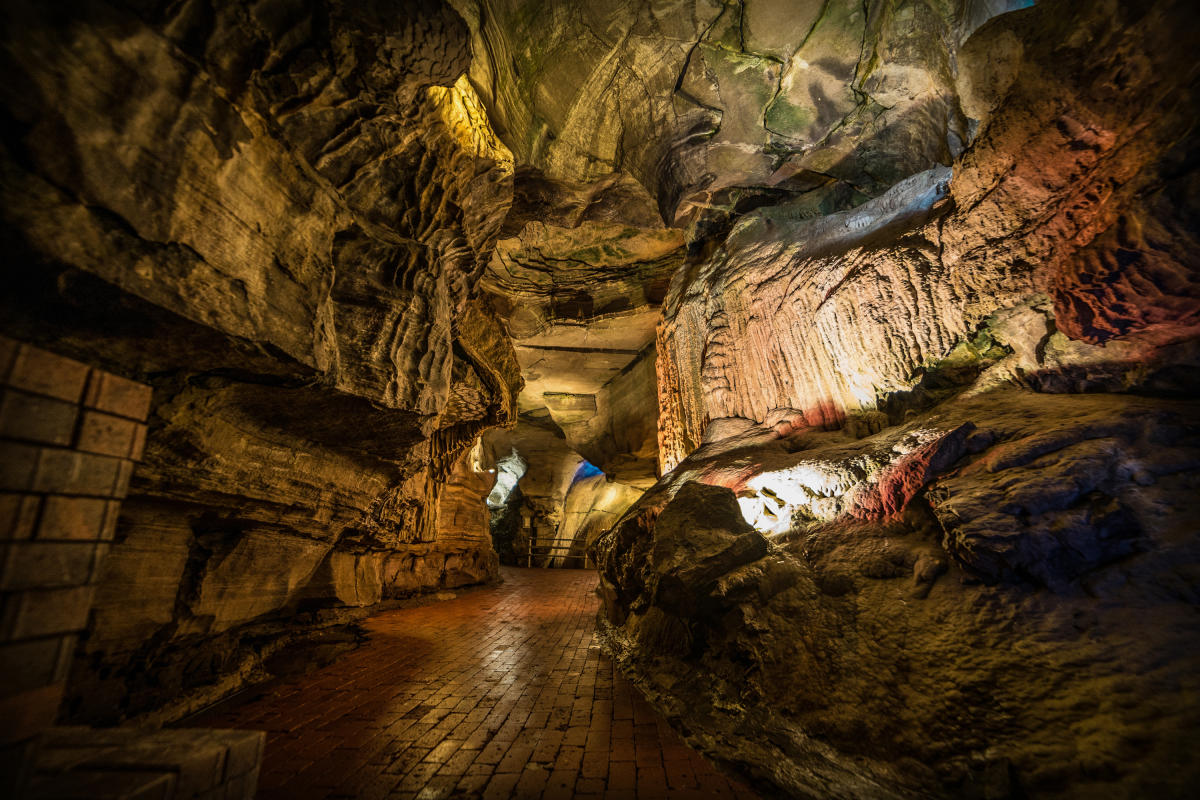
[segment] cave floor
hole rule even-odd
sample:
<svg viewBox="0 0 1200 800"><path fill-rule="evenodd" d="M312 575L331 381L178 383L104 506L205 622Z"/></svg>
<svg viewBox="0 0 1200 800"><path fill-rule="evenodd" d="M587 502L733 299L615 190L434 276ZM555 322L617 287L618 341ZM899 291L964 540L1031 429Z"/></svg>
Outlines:
<svg viewBox="0 0 1200 800"><path fill-rule="evenodd" d="M596 574L586 570L542 570L504 567L504 584L430 605L381 613L365 621L371 641L320 670L276 683L247 703L215 710L189 721L189 726L260 729L269 732L258 792L260 798L558 798L756 797L686 746L599 649L594 633Z"/></svg>

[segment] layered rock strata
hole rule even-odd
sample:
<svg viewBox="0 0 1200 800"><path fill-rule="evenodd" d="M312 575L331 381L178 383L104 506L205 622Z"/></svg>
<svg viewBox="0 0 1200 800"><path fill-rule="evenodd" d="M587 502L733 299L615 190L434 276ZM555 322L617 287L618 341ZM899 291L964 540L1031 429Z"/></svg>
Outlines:
<svg viewBox="0 0 1200 800"><path fill-rule="evenodd" d="M1194 75L1180 30L1200 30L1195 12L1178 4L1078 6L1047 2L979 25L962 18L952 82L970 134L954 163L913 170L865 203L817 215L803 194L706 227L672 282L657 335L661 479L592 549L602 573L602 632L618 660L699 745L772 792L801 797L984 797L1187 796L1198 774L1183 746L1200 724L1191 702L1197 673L1195 492L1198 479L1196 384L1200 265L1195 256L1195 170L1182 155L1194 146Z"/></svg>
<svg viewBox="0 0 1200 800"><path fill-rule="evenodd" d="M654 394L654 327L672 274L685 259L683 233L663 225L646 190L626 176L614 173L587 184L554 179L526 167L515 175L514 198L497 247L482 280L484 296L504 323L514 343L526 384L517 404L522 414L549 417L575 452L623 483L647 487L657 478L656 401Z"/></svg>
<svg viewBox="0 0 1200 800"><path fill-rule="evenodd" d="M67 9L12 2L3 9L3 156L0 176L6 249L4 315L7 332L151 384L154 389L145 459L132 485L101 582L66 716L80 720L111 720L177 701L177 712L252 673L283 632L303 631L306 621L288 616L325 606L367 606L383 598L489 580L497 562L479 515L454 523L455 484L471 481L460 458L482 429L513 419L521 377L511 345L475 292L511 198L511 158L493 136L469 86L456 82L468 66L467 30L453 11L416 0L396 5L339 3L73 4Z"/></svg>

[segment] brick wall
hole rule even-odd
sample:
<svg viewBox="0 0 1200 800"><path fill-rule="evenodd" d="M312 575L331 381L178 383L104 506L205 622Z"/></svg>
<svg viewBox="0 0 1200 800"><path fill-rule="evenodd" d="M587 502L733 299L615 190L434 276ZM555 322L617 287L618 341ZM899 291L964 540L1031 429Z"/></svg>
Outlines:
<svg viewBox="0 0 1200 800"><path fill-rule="evenodd" d="M144 446L151 388L6 337L0 337L0 677L0 782L0 794L12 796L28 763L32 740L54 722L78 634L86 627L95 579L115 530L120 503Z"/></svg>

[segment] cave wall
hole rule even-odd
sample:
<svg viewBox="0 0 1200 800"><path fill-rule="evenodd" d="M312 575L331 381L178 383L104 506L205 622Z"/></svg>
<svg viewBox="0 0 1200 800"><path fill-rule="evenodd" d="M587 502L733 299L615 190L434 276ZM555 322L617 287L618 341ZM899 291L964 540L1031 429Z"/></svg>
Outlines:
<svg viewBox="0 0 1200 800"><path fill-rule="evenodd" d="M514 175L514 198L494 254L481 279L482 296L504 323L514 342L525 383L517 404L521 414L549 415L572 449L619 481L648 487L657 476L656 397L654 390L654 326L672 274L684 260L683 232L664 225L647 190L627 176L615 172L590 182L566 180L523 166Z"/></svg>
<svg viewBox="0 0 1200 800"><path fill-rule="evenodd" d="M551 419L522 416L512 429L493 429L482 435L479 448L481 468L494 469L515 450L526 467L515 487L513 502L506 509L496 509L496 522L505 537L515 542L515 564L575 568L583 567L587 546L603 531L610 527L642 494L644 487L619 480L583 457ZM565 549L552 557L535 553L531 563L528 538L532 532L541 545ZM640 419L644 432L650 433L652 420L643 415ZM573 558L562 558L567 551ZM491 473L494 482L498 473Z"/></svg>
<svg viewBox="0 0 1200 800"><path fill-rule="evenodd" d="M667 470L700 443L710 420L738 416L761 422L784 408L803 414L807 424L838 423L846 414L879 409L889 395L912 389L917 371L931 371L981 329L1016 356L1009 364L1033 385L1040 370L1060 374L1067 363L1108 362L1112 375L1090 379L1120 389L1147 376L1124 374L1152 368L1159 348L1195 335L1199 295L1190 202L1182 201L1194 177L1178 165L1190 120L1187 82L1160 79L1184 54L1171 46L1149 46L1164 34L1160 17L1116 24L1099 16L1026 11L999 18L976 34L959 64L959 83L1001 105L993 111L975 99L979 135L953 169L938 166L907 178L855 209L808 220L804 197L743 216L713 256L675 274L658 337L660 360L660 457ZM1040 338L1058 332L1062 335L1046 353ZM1034 311L1022 317L1014 311L1021 305Z"/></svg>
<svg viewBox="0 0 1200 800"><path fill-rule="evenodd" d="M1194 739L1198 633L1195 614L1198 353L1200 266L1195 256L1194 74L1186 46L1198 30L1195 9L1172 3L1078 5L1046 2L987 20L943 7L943 31L958 31L938 83L961 114L962 148L913 159L849 205L823 189L799 191L732 215L716 213L692 223L686 263L674 275L657 333L661 478L591 550L601 568L602 636L619 663L695 743L769 792L801 797L987 797L1188 796L1197 768L1180 743ZM890 151L904 121L869 140ZM888 55L862 72L888 74Z"/></svg>
<svg viewBox="0 0 1200 800"><path fill-rule="evenodd" d="M576 4L541 0L456 0L455 7L472 28L474 53L470 76L497 129L519 160L562 180L590 180L613 171L627 173L650 191L668 223L688 224L713 206L731 210L752 199L820 188L823 208L875 195L901 178L957 156L968 135L967 121L955 103L953 54L969 23L1020 3L876 2L771 0L682 2L631 7L621 2Z"/></svg>
<svg viewBox="0 0 1200 800"><path fill-rule="evenodd" d="M264 659L301 635L410 594L488 581L497 573L481 500L496 462L517 449L530 466L519 488L546 532L587 547L601 571L601 638L620 665L696 745L773 796L852 797L1185 796L1195 781L1196 609L1200 283L1194 123L1196 10L1181 2L703 0L639 5L521 0L196 2L6 3L0 14L0 233L4 246L3 334L152 387L146 445L118 521L74 670L66 716L79 721L169 720L264 673ZM608 475L581 474L585 458Z"/></svg>
<svg viewBox="0 0 1200 800"><path fill-rule="evenodd" d="M78 721L110 721L154 710L169 718L235 687L258 670L271 648L327 620L319 609L369 606L381 599L493 579L497 565L484 522L452 513L456 465L482 429L512 420L521 379L512 346L492 313L475 299L475 285L495 242L512 193L512 162L461 76L469 64L468 30L450 9L420 0L406 3L140 3L6 4L3 13L3 157L0 162L5 260L4 331L153 386L145 459L133 479L99 587L65 715Z"/></svg>

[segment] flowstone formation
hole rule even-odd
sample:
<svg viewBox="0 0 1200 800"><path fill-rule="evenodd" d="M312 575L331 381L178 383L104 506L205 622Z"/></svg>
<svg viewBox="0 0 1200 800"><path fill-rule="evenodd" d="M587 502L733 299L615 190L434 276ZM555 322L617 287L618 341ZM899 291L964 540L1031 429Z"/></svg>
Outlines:
<svg viewBox="0 0 1200 800"><path fill-rule="evenodd" d="M469 65L468 30L454 12L435 2L137 3L5 4L3 15L3 156L0 176L5 249L5 331L154 386L146 452L124 504L71 683L66 718L109 721L153 710L168 719L260 675L265 658L290 639L328 621L326 609L369 607L385 599L492 580L497 567L480 498L488 484L465 455L482 430L514 419L521 377L511 343L476 291L512 197L512 162L462 75Z"/></svg>

